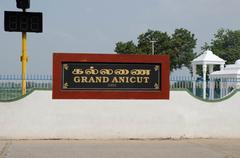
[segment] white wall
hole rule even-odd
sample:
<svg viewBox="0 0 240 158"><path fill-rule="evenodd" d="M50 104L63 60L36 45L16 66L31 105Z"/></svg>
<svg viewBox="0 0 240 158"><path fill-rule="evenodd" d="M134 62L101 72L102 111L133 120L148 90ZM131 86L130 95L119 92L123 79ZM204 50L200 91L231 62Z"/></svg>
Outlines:
<svg viewBox="0 0 240 158"><path fill-rule="evenodd" d="M0 103L0 139L43 139L54 138L77 139L100 139L139 138L178 138L182 137L191 138L201 137L206 138L212 137L217 138L240 138L240 91L231 98L221 102L209 103L198 100L194 98L184 91L171 91L170 100L51 100L52 91L36 91L25 98L15 102L5 103Z"/></svg>

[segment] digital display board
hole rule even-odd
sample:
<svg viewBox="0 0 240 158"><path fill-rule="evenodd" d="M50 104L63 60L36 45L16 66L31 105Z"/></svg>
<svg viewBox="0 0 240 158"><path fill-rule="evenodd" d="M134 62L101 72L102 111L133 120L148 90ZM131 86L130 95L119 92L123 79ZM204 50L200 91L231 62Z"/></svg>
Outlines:
<svg viewBox="0 0 240 158"><path fill-rule="evenodd" d="M30 32L41 33L43 30L42 17L42 13L38 12L23 12L9 11L5 11L4 14L4 27L5 31L14 32Z"/></svg>

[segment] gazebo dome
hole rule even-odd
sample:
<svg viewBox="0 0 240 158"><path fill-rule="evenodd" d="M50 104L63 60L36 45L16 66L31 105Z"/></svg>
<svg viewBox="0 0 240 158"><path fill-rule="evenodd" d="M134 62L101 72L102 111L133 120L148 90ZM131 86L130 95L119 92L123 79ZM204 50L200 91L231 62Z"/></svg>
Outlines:
<svg viewBox="0 0 240 158"><path fill-rule="evenodd" d="M235 64L226 65L226 66L223 70L217 71L214 72L209 75L212 77L218 78L225 77L229 77L234 78L235 76L240 77L240 59L238 59L235 63Z"/></svg>
<svg viewBox="0 0 240 158"><path fill-rule="evenodd" d="M203 53L206 54L212 54L214 53L210 50L207 50Z"/></svg>
<svg viewBox="0 0 240 158"><path fill-rule="evenodd" d="M232 64L226 65L226 69L225 67L226 70L231 70L236 69L240 70L240 59L239 59L234 63L236 64Z"/></svg>
<svg viewBox="0 0 240 158"><path fill-rule="evenodd" d="M240 65L240 59L238 59L235 63L235 65Z"/></svg>
<svg viewBox="0 0 240 158"><path fill-rule="evenodd" d="M225 64L225 60L221 59L221 58L214 54L213 53L212 51L208 50L205 51L205 52L193 60L192 63L195 64L199 65L200 63L200 65L205 64Z"/></svg>

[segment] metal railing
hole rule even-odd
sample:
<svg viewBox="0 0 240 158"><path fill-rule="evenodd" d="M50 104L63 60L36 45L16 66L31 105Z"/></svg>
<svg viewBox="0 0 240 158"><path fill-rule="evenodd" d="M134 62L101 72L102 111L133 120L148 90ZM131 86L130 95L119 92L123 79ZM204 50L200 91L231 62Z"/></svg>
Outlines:
<svg viewBox="0 0 240 158"><path fill-rule="evenodd" d="M22 85L22 79L21 75L0 75L0 101L4 101L13 100L22 97L22 88L21 83ZM52 88L52 76L50 75L27 75L26 79L27 81L27 94L29 94L32 90L37 89L42 89L51 90Z"/></svg>
<svg viewBox="0 0 240 158"><path fill-rule="evenodd" d="M235 89L239 89L240 87L240 78L226 78L222 79L208 80L206 82L206 99L209 100L213 100L220 99L232 93ZM170 79L170 86L171 90L183 89L187 89L188 90L193 94L194 94L194 88L195 90L195 96L201 98L203 98L203 80L200 78L194 78L190 76L186 77L187 76L171 76ZM213 92L213 98L210 98L211 89ZM194 87L195 84L195 89Z"/></svg>
<svg viewBox="0 0 240 158"><path fill-rule="evenodd" d="M0 101L5 101L17 99L22 97L21 82L21 75L0 75ZM232 78L228 78L230 79L218 80L208 80L206 86L207 84L206 91L206 99L209 99L210 91L210 89L214 90L214 95L213 99L219 99L230 94L234 89L239 89L240 87L240 79ZM192 93L193 93L194 86L195 84L195 96L201 98L203 97L203 81L199 78L194 78L190 76L171 76L170 79L170 90L186 89ZM52 76L50 75L27 75L27 94L29 94L32 90L36 89L51 90L52 88ZM213 83L214 81L214 84L210 84Z"/></svg>

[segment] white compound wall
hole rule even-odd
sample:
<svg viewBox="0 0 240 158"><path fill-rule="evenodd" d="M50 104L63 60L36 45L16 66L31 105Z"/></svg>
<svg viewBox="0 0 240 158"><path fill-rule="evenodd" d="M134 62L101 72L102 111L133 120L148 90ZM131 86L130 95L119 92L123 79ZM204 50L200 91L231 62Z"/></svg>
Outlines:
<svg viewBox="0 0 240 158"><path fill-rule="evenodd" d="M52 100L52 91L34 91L32 94L18 101L5 103L0 103L0 139L91 139L118 139L139 138L139 139L160 138L240 138L240 92L238 92L230 98L224 101L211 103L201 101L191 96L185 91L170 91L170 100Z"/></svg>

